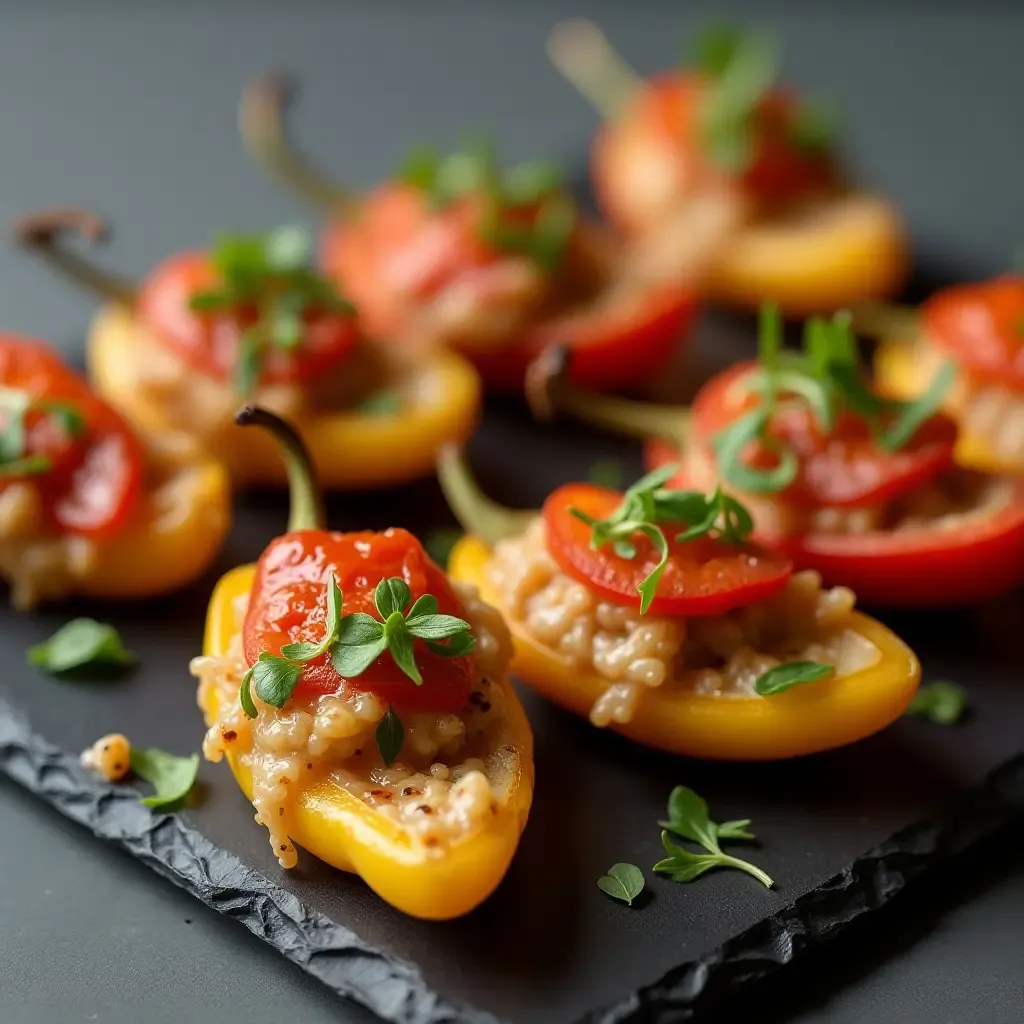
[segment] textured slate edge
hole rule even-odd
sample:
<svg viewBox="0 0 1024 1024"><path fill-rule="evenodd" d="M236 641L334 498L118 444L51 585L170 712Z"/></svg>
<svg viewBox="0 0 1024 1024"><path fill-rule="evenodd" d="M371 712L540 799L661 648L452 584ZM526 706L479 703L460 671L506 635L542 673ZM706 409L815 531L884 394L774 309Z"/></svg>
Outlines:
<svg viewBox="0 0 1024 1024"><path fill-rule="evenodd" d="M215 910L241 922L248 930L339 994L367 1008L391 1024L501 1024L495 1017L471 1007L446 1001L429 987L416 967L370 945L214 845L177 815L153 813L143 806L133 790L104 783L82 770L76 759L33 732L24 714L0 699L0 771L102 839L116 845ZM612 1005L587 1014L578 1024L619 1024L654 1020L673 1022L691 1021L746 986L779 970L803 952L826 943L849 924L882 907L925 872L956 857L1024 813L1024 753L994 769L941 817L906 827L812 891L698 959L682 964Z"/></svg>
<svg viewBox="0 0 1024 1024"><path fill-rule="evenodd" d="M647 985L614 1004L588 1013L579 1024L619 1024L644 1021L681 1022L697 1020L737 993L740 988L775 973L804 952L823 945L850 924L883 907L920 876L955 858L1024 814L1024 753L993 769L978 786L967 791L942 817L913 824L855 860L851 865L777 913L765 919L696 960L676 966L653 984Z"/></svg>
<svg viewBox="0 0 1024 1024"><path fill-rule="evenodd" d="M154 813L140 803L138 793L127 787L113 786L86 773L74 758L32 731L26 715L0 699L0 771L74 821L123 850L215 910L242 923L251 932L339 994L366 1007L393 1024L498 1024L494 1016L443 999L429 987L416 967L366 943L350 931L305 904L202 836L177 815Z"/></svg>

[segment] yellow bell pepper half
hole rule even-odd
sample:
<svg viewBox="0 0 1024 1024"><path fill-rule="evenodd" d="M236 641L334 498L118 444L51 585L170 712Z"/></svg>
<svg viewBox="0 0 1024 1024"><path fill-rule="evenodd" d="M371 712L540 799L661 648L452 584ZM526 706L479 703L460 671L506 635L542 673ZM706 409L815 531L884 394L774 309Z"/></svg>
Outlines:
<svg viewBox="0 0 1024 1024"><path fill-rule="evenodd" d="M296 794L292 840L333 867L358 874L380 897L404 913L423 919L444 920L459 917L474 909L492 893L507 872L528 817L533 797L533 736L524 711L509 682L494 680L491 685L505 687L508 718L504 740L515 747L522 772L512 785L508 799L485 830L450 846L440 856L418 847L403 828L333 782L326 774L311 781ZM206 623L204 654L224 656L240 626L233 607L236 599L250 592L255 566L247 564L222 577L213 594ZM252 799L251 776L234 751L226 755L241 790ZM215 721L218 707L202 707L208 725Z"/></svg>
<svg viewBox="0 0 1024 1024"><path fill-rule="evenodd" d="M680 755L719 760L752 761L785 759L835 748L860 740L886 727L904 713L920 681L920 665L914 653L882 624L859 613L852 613L847 624L873 643L883 655L877 665L857 673L800 686L769 698L723 698L658 688L644 694L632 722L608 726L638 743ZM549 700L585 718L609 683L595 672L580 671L556 651L535 640L512 618L507 618L516 648L511 670ZM501 609L501 603L487 581L484 570L491 553L482 541L468 536L452 552L448 568L453 579L478 586L483 599Z"/></svg>
<svg viewBox="0 0 1024 1024"><path fill-rule="evenodd" d="M323 485L331 490L351 490L396 485L432 475L438 449L445 443L462 441L472 433L479 415L481 396L479 378L470 364L455 353L443 351L430 356L406 388L398 387L404 404L396 415L372 416L350 411L330 411L296 419L296 424L305 439ZM149 402L136 386L134 333L136 324L130 307L112 302L100 310L93 323L88 342L89 369L98 392L136 426L153 431L181 429L186 425L171 421L164 410ZM224 431L208 443L225 464L235 487L284 487L287 477L272 440L261 432L240 431L227 424Z"/></svg>
<svg viewBox="0 0 1024 1024"><path fill-rule="evenodd" d="M899 339L882 341L876 350L874 366L876 380L881 391L897 399L908 401L918 397L927 384L917 371L912 340ZM985 437L960 429L954 456L957 463L966 468L999 475L1024 476L1024 451L1018 459L1011 459L994 451ZM945 411L955 420L962 422L963 390L954 382L944 404Z"/></svg>

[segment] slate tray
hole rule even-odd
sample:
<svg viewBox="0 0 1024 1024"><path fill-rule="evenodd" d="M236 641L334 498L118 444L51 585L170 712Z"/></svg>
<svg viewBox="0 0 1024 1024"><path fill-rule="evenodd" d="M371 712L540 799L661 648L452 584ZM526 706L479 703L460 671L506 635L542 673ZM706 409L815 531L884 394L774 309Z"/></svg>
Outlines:
<svg viewBox="0 0 1024 1024"><path fill-rule="evenodd" d="M276 495L241 498L235 528L217 569L189 591L169 600L103 609L81 607L24 619L0 612L0 651L11 667L0 684L0 770L258 935L327 984L389 1020L401 1022L639 1020L662 1010L678 1021L711 1007L887 902L916 877L965 851L1024 812L1024 692L1008 637L1023 615L1019 596L970 613L884 616L920 652L926 679L953 678L970 689L973 712L955 729L905 719L883 734L844 750L779 765L712 765L659 755L594 729L522 691L537 737L537 800L518 855L506 882L486 905L463 920L439 925L408 921L356 880L304 857L293 874L281 871L226 767L202 765L202 805L179 816L151 816L130 794L85 778L73 756L101 733L117 728L137 742L184 753L198 748L203 729L186 663L200 645L206 600L218 572L257 556L268 539L283 528L286 504ZM597 890L594 880L614 861L627 859L648 869L660 855L658 821L671 786L684 782L705 796L718 820L750 816L760 841L749 854L777 880L771 893L743 874L718 872L685 887L648 876L648 893L634 910L614 903ZM533 425L517 402L493 402L470 452L485 487L508 504L533 506L558 482L582 476L595 457L619 456L628 475L640 471L637 447L569 424ZM117 625L143 660L137 671L119 682L54 682L23 666L23 649L73 613L98 612ZM341 528L405 525L420 531L451 520L432 482L381 495L331 500L331 523ZM665 377L664 391L684 392L710 370L752 351L750 324L719 319L706 321L684 371Z"/></svg>

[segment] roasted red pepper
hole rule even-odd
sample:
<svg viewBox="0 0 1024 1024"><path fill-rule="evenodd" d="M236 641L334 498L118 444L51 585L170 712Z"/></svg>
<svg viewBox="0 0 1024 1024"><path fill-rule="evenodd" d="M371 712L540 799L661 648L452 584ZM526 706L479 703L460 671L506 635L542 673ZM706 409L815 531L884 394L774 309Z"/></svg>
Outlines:
<svg viewBox="0 0 1024 1024"><path fill-rule="evenodd" d="M676 486L708 489L720 482L754 510L758 541L789 556L799 568L818 569L827 583L849 585L868 604L920 607L965 605L1004 593L1024 580L1024 486L1014 480L963 471L952 465L957 432L952 421L937 412L950 374L937 378L916 404L893 402L876 393L860 374L846 320L838 316L831 324L816 320L809 325L807 354L781 353L770 343L760 362L739 365L711 379L700 391L690 409L644 406L581 392L559 380L558 360L549 357L532 372L536 410L544 415L552 404L594 423L647 437L647 463L652 467L677 463ZM767 315L762 323L762 341L777 334Z"/></svg>
<svg viewBox="0 0 1024 1024"><path fill-rule="evenodd" d="M253 155L279 178L334 216L323 233L322 264L356 304L365 330L374 337L451 345L472 360L492 388L519 389L529 360L554 340L570 345L580 353L573 372L582 385L616 390L645 381L665 363L688 325L694 306L689 289L646 274L637 258L595 225L583 221L549 165L532 162L501 173L485 148L476 145L445 159L427 150L416 153L399 177L361 198L329 184L286 141L282 120L287 90L280 80L263 78L251 85L243 101L242 128Z"/></svg>
<svg viewBox="0 0 1024 1024"><path fill-rule="evenodd" d="M777 47L770 36L722 27L699 38L694 67L642 79L628 68L595 26L583 20L559 24L548 43L553 62L607 118L592 147L592 172L599 203L615 225L633 237L649 239L665 264L689 280L697 278L704 297L747 308L771 299L793 314L824 310L893 293L903 281L908 263L906 235L894 208L884 200L845 188L834 155L825 112L776 84Z"/></svg>

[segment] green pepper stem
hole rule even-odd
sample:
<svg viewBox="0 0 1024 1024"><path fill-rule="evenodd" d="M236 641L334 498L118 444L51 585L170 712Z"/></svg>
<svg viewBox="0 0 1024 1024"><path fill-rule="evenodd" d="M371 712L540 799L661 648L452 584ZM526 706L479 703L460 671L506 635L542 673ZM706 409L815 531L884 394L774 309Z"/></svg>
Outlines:
<svg viewBox="0 0 1024 1024"><path fill-rule="evenodd" d="M441 448L437 462L437 473L440 486L451 509L462 526L467 532L477 536L491 547L501 539L522 532L537 512L510 509L498 504L483 494L472 475L461 449L452 443Z"/></svg>
<svg viewBox="0 0 1024 1024"><path fill-rule="evenodd" d="M593 22L580 18L562 21L553 28L547 37L547 53L552 64L595 108L606 119L611 120L617 117L631 98L643 88L643 80L614 49L601 31Z"/></svg>
<svg viewBox="0 0 1024 1024"><path fill-rule="evenodd" d="M295 85L282 75L269 74L253 79L245 88L240 106L239 121L242 137L250 154L270 175L313 206L321 210L348 213L358 204L358 197L335 182L315 166L287 136L286 111L295 94Z"/></svg>
<svg viewBox="0 0 1024 1024"><path fill-rule="evenodd" d="M255 425L268 430L278 442L287 473L290 495L290 512L287 528L288 532L304 530L321 530L326 528L326 518L321 489L313 461L305 444L295 428L282 418L258 406L246 405L236 413L235 422L241 426Z"/></svg>
<svg viewBox="0 0 1024 1024"><path fill-rule="evenodd" d="M71 207L52 207L24 215L14 222L12 230L16 242L37 252L52 268L75 284L106 299L129 305L134 302L137 286L135 282L103 270L84 258L60 247L61 234L72 231L92 243L103 242L109 236L109 226L97 215L87 210Z"/></svg>
<svg viewBox="0 0 1024 1024"><path fill-rule="evenodd" d="M917 308L879 303L864 303L850 308L851 326L855 333L867 337L891 341L911 341L919 337L920 327Z"/></svg>
<svg viewBox="0 0 1024 1024"><path fill-rule="evenodd" d="M552 419L557 412L570 414L581 421L616 433L643 439L664 438L682 448L688 443L690 414L686 407L639 402L584 390L567 383L572 351L567 346L551 346L533 361L526 373L525 394L534 416L539 420Z"/></svg>

